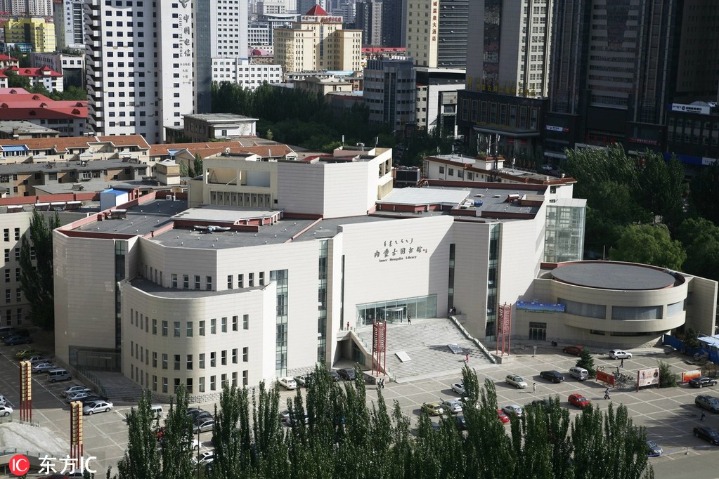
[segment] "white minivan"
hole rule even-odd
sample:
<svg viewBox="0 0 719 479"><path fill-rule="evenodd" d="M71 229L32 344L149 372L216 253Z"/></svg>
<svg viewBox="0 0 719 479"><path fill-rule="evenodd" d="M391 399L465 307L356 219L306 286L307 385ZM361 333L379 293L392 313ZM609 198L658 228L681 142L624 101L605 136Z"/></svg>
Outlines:
<svg viewBox="0 0 719 479"><path fill-rule="evenodd" d="M575 366L569 369L569 374L576 379L580 381L584 381L584 380L588 379L589 375L587 370L583 368Z"/></svg>
<svg viewBox="0 0 719 479"><path fill-rule="evenodd" d="M152 418L162 418L163 414L163 406L159 404L152 404L150 408Z"/></svg>

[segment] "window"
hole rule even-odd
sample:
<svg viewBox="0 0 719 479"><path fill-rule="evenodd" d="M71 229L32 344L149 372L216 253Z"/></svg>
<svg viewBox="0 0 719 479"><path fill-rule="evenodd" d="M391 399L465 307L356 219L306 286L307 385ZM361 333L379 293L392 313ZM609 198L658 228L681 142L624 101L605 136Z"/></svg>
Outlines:
<svg viewBox="0 0 719 479"><path fill-rule="evenodd" d="M178 378L174 378L173 384L174 382L174 387L173 394L177 394L178 390L180 386L180 379Z"/></svg>
<svg viewBox="0 0 719 479"><path fill-rule="evenodd" d="M211 352L210 355L210 367L216 367L216 354L215 352Z"/></svg>
<svg viewBox="0 0 719 479"><path fill-rule="evenodd" d="M212 291L212 276L206 276L206 290L210 291L211 289Z"/></svg>
<svg viewBox="0 0 719 479"><path fill-rule="evenodd" d="M199 320L199 336L205 336L205 320L201 320L200 322Z"/></svg>
<svg viewBox="0 0 719 479"><path fill-rule="evenodd" d="M162 369L164 369L164 370L168 369L168 355L167 353L163 353L162 356Z"/></svg>
<svg viewBox="0 0 719 479"><path fill-rule="evenodd" d="M185 275L187 274L183 275L183 289L189 289L189 275Z"/></svg>
<svg viewBox="0 0 719 479"><path fill-rule="evenodd" d="M237 379L238 377L237 372L232 372L232 387L237 387Z"/></svg>
<svg viewBox="0 0 719 479"><path fill-rule="evenodd" d="M204 393L205 391L205 377L199 377L199 381L198 388L200 393Z"/></svg>
<svg viewBox="0 0 719 479"><path fill-rule="evenodd" d="M152 367L155 368L157 367L157 363L158 357L157 352L152 351Z"/></svg>
<svg viewBox="0 0 719 479"><path fill-rule="evenodd" d="M186 336L188 337L192 337L193 335L193 323L192 321L188 321L186 324Z"/></svg>
<svg viewBox="0 0 719 479"><path fill-rule="evenodd" d="M9 241L9 228L5 228L4 231L4 241Z"/></svg>
<svg viewBox="0 0 719 479"><path fill-rule="evenodd" d="M227 289L233 289L233 277L232 275L228 275L227 278Z"/></svg>
<svg viewBox="0 0 719 479"><path fill-rule="evenodd" d="M222 374L221 377L221 383L223 387L227 385L227 374Z"/></svg>
<svg viewBox="0 0 719 479"><path fill-rule="evenodd" d="M226 333L227 331L227 317L222 317L221 320L221 332Z"/></svg>
<svg viewBox="0 0 719 479"><path fill-rule="evenodd" d="M174 274L174 272L171 276L171 287L176 289L177 287L177 274Z"/></svg>
<svg viewBox="0 0 719 479"><path fill-rule="evenodd" d="M174 337L180 337L180 321L175 321L174 324Z"/></svg>
<svg viewBox="0 0 719 479"><path fill-rule="evenodd" d="M200 275L195 275L194 277L195 289L197 290L201 289Z"/></svg>
<svg viewBox="0 0 719 479"><path fill-rule="evenodd" d="M157 377L158 376L154 375L152 377L152 390L155 392L157 392Z"/></svg>
<svg viewBox="0 0 719 479"><path fill-rule="evenodd" d="M20 240L20 228L14 228L14 239L16 240Z"/></svg>
<svg viewBox="0 0 719 479"><path fill-rule="evenodd" d="M193 355L191 354L187 354L186 361L186 369L188 370L192 370L193 368Z"/></svg>
<svg viewBox="0 0 719 479"><path fill-rule="evenodd" d="M232 349L232 362L233 364L237 364L238 362L238 350L239 349L236 348Z"/></svg>
<svg viewBox="0 0 719 479"><path fill-rule="evenodd" d="M264 272L260 272L259 275L259 284L260 286L264 286Z"/></svg>
<svg viewBox="0 0 719 479"><path fill-rule="evenodd" d="M174 357L174 370L180 370L181 355L179 354L175 354Z"/></svg>
<svg viewBox="0 0 719 479"><path fill-rule="evenodd" d="M192 394L193 392L193 379L191 378L187 378L186 389L188 394Z"/></svg>
<svg viewBox="0 0 719 479"><path fill-rule="evenodd" d="M243 387L246 386L248 386L248 370L243 370Z"/></svg>
<svg viewBox="0 0 719 479"><path fill-rule="evenodd" d="M163 377L162 380L162 393L168 393L168 381L166 377Z"/></svg>
<svg viewBox="0 0 719 479"><path fill-rule="evenodd" d="M233 316L232 321L232 331L238 331L239 327L239 317L237 316Z"/></svg>
<svg viewBox="0 0 719 479"><path fill-rule="evenodd" d="M221 353L221 365L226 366L227 364L227 352L226 350L222 350Z"/></svg>
<svg viewBox="0 0 719 479"><path fill-rule="evenodd" d="M249 287L253 287L254 285L254 273L249 273L248 280L248 285Z"/></svg>
<svg viewBox="0 0 719 479"><path fill-rule="evenodd" d="M152 321L152 334L155 335L157 334L157 320L153 318Z"/></svg>
<svg viewBox="0 0 719 479"><path fill-rule="evenodd" d="M214 376L210 376L210 389L211 391L215 391L216 389L216 376L212 375Z"/></svg>
<svg viewBox="0 0 719 479"><path fill-rule="evenodd" d="M10 251L9 249L5 249L4 252L4 260L6 263L10 261Z"/></svg>
<svg viewBox="0 0 719 479"><path fill-rule="evenodd" d="M244 347L243 350L243 362L248 362L248 355L249 357L248 351L248 347Z"/></svg>
<svg viewBox="0 0 719 479"><path fill-rule="evenodd" d="M199 361L198 359L199 366L197 366L201 369L204 369L205 367L205 353L200 353L199 356Z"/></svg>
<svg viewBox="0 0 719 479"><path fill-rule="evenodd" d="M237 278L238 289L242 289L244 286L244 278L243 280L244 275L243 274L239 274L238 273Z"/></svg>
<svg viewBox="0 0 719 479"><path fill-rule="evenodd" d="M216 334L216 318L213 318L209 321L211 321L211 334Z"/></svg>
<svg viewBox="0 0 719 479"><path fill-rule="evenodd" d="M162 322L162 336L168 336L168 321L164 320Z"/></svg>
<svg viewBox="0 0 719 479"><path fill-rule="evenodd" d="M249 316L248 314L244 314L243 317L243 328L244 330L248 330L249 328Z"/></svg>

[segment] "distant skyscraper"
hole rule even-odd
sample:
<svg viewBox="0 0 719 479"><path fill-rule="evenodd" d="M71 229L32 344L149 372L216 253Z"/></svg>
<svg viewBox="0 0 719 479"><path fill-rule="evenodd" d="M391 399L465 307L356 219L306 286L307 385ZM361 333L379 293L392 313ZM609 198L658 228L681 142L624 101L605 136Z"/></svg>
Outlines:
<svg viewBox="0 0 719 479"><path fill-rule="evenodd" d="M405 33L405 19L403 14L404 8L404 4L403 0L383 0L382 5L382 46L391 47L402 47L406 46Z"/></svg>
<svg viewBox="0 0 719 479"><path fill-rule="evenodd" d="M84 0L61 0L60 3L55 4L54 18L57 41L57 48L62 49L67 47L76 48L84 48Z"/></svg>
<svg viewBox="0 0 719 479"><path fill-rule="evenodd" d="M86 86L89 98L90 128L94 134L105 135L142 134L149 143L159 143L165 138L164 127L182 127L182 115L194 112L194 44L193 5L190 1L166 2L152 2L145 0L125 0L121 3L102 0L87 0L85 4L86 34Z"/></svg>
<svg viewBox="0 0 719 479"><path fill-rule="evenodd" d="M414 58L418 66L456 68L464 68L466 64L468 21L468 10L469 0L406 0L406 40L408 55Z"/></svg>
<svg viewBox="0 0 719 479"><path fill-rule="evenodd" d="M469 18L483 20L474 22L469 34L468 43L473 46L467 56L467 84L469 90L528 96L547 96L548 75L550 62L551 7L553 0L540 1L534 0L472 0L469 9Z"/></svg>
<svg viewBox="0 0 719 479"><path fill-rule="evenodd" d="M364 73L364 97L369 109L369 121L375 123L384 123L390 125L396 130L403 131L407 124L415 124L416 118L415 106L416 96L415 76L412 59L374 59L368 61Z"/></svg>
<svg viewBox="0 0 719 479"><path fill-rule="evenodd" d="M26 15L31 16L36 16L53 17L53 4L52 0L6 0L5 5L5 11L9 11L11 15L18 16Z"/></svg>
<svg viewBox="0 0 719 479"><path fill-rule="evenodd" d="M378 46L382 45L382 18L383 4L382 0L363 0L356 3L355 28L362 30L362 45L368 45Z"/></svg>
<svg viewBox="0 0 719 479"><path fill-rule="evenodd" d="M629 150L650 148L661 150L667 109L676 86L677 54L684 59L692 56L700 63L699 52L704 48L696 44L691 46L695 53L678 52L682 21L686 28L693 29L704 22L703 16L716 16L716 2L689 2L702 8L682 11L683 2L676 0L615 0L608 2L585 0L555 0L554 9L555 26L552 41L552 57L545 148L550 156L562 156L563 149L580 144L603 145L619 142ZM716 57L706 62L716 66ZM696 32L699 42L704 33ZM699 77L695 77L696 83L701 84Z"/></svg>

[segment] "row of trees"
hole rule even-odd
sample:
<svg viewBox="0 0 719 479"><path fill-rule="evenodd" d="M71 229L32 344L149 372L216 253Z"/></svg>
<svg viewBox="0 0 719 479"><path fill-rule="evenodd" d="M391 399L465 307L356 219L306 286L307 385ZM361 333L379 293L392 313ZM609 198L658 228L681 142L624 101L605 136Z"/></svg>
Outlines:
<svg viewBox="0 0 719 479"><path fill-rule="evenodd" d="M390 125L369 123L369 108L365 105L356 104L349 109L340 112L334 111L322 95L315 95L299 90L273 87L266 84L253 91L228 82L212 84L212 107L214 112L233 113L258 118L257 130L260 135L279 142L295 145L312 150L329 152L341 145L343 136L346 145L361 143L371 147L377 144L383 147L401 146L401 164L419 166L422 156L439 153L449 153L452 148L452 139L441 135L438 128L431 134L421 131L409 132L401 145L397 145L397 139L405 133L394 131Z"/></svg>
<svg viewBox="0 0 719 479"><path fill-rule="evenodd" d="M719 218L719 210L715 206L719 198L719 165L706 168L690 183L686 183L684 170L679 161L673 158L667 162L659 153L646 152L638 158L629 157L619 145L603 149L568 150L564 169L567 175L576 178L575 196L587 199L585 249L591 257L608 257L613 260L640 262L682 271L713 279L719 279L719 228L715 223Z"/></svg>
<svg viewBox="0 0 719 479"><path fill-rule="evenodd" d="M592 406L571 420L568 409L560 407L556 398L548 405L527 407L523 418L512 417L509 429L497 419L497 397L493 382L486 380L482 386L475 372L465 366L463 377L468 396L464 411L467 431L459 431L454 417L442 417L437 425L425 414L420 417L418 427L414 430L396 402L390 411L380 390L371 407L367 407L367 392L361 375L352 383L339 384L332 381L324 370L317 369L306 392L299 391L288 403L291 427L284 429L279 420L279 394L276 388L267 389L261 384L257 391L225 387L215 414L214 447L216 460L202 474L210 478L413 478L504 478L529 477L541 479L586 478L653 478L653 471L647 460L644 429L633 425L624 406L614 407L610 404L606 412ZM158 450L148 392L127 417L129 444L114 479L187 478L199 471L191 462L197 451L192 445L192 428L186 412L187 396L181 388L165 422L162 448Z"/></svg>

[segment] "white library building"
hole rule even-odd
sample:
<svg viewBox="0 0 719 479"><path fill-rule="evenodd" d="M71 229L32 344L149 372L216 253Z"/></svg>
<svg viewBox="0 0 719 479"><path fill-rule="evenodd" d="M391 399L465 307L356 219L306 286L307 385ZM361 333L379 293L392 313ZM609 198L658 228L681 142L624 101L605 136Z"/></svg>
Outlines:
<svg viewBox="0 0 719 479"><path fill-rule="evenodd" d="M686 323L698 330L713 329L717 282L641 265L582 261L585 201L572 198L573 179L558 179L543 184L425 180L415 187L393 188L392 150L344 148L329 155L312 156L298 161L262 161L255 155L230 155L204 159L203 174L190 182L186 198L152 193L131 195L128 203L107 205L98 213L54 230L56 356L71 367L119 371L160 398L184 383L192 395L213 400L225 383L246 386L309 369L319 362L327 367L348 358L370 369L373 354L352 333L372 328L373 323L453 317L468 333L491 348L496 338L500 305L512 312L511 337L544 341L557 340L626 348L656 341L662 334Z"/></svg>

